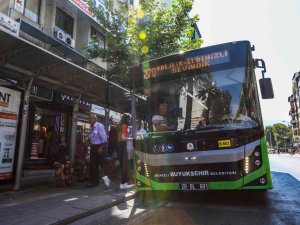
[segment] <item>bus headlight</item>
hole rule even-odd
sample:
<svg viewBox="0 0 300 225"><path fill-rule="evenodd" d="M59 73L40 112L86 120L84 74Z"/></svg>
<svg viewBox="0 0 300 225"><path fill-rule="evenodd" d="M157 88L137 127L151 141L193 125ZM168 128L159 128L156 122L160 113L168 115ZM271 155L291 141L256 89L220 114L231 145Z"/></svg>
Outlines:
<svg viewBox="0 0 300 225"><path fill-rule="evenodd" d="M148 178L149 176L149 174L147 164L144 163L144 166L145 174Z"/></svg>
<svg viewBox="0 0 300 225"><path fill-rule="evenodd" d="M245 158L244 167L245 173L248 174L249 172L249 157L247 157Z"/></svg>
<svg viewBox="0 0 300 225"><path fill-rule="evenodd" d="M259 144L258 147L257 145L251 155L245 157L244 162L244 173L247 174L248 174L258 169L262 166L263 163L261 151L261 147Z"/></svg>
<svg viewBox="0 0 300 225"><path fill-rule="evenodd" d="M261 162L260 160L255 160L255 162L254 162L256 166L258 166L262 163Z"/></svg>

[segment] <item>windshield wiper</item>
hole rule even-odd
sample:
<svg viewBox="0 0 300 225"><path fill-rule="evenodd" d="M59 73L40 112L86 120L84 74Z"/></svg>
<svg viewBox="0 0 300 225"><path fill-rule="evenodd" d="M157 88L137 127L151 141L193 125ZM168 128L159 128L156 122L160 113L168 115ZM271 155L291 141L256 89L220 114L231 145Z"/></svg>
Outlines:
<svg viewBox="0 0 300 225"><path fill-rule="evenodd" d="M199 127L196 129L195 130L196 132L199 131L207 130L218 129L222 131L225 126L202 126L204 127Z"/></svg>
<svg viewBox="0 0 300 225"><path fill-rule="evenodd" d="M216 129L220 129L218 130L223 131L223 128L225 128L225 126L204 126L202 127L201 127L197 129L193 130L189 129L182 129L176 132L176 134L192 134L197 133L197 131L211 130Z"/></svg>

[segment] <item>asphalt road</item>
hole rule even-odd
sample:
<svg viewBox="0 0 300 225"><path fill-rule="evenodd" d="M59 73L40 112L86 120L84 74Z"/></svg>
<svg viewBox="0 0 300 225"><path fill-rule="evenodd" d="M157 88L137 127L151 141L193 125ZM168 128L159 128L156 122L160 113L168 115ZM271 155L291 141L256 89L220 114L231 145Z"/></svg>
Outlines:
<svg viewBox="0 0 300 225"><path fill-rule="evenodd" d="M152 225L179 225L183 224L188 225L248 225L300 225L300 175L298 169L300 172L300 157L294 157L286 155L270 155L270 161L274 188L267 191L228 191L206 192L181 193L177 192L173 193L158 192L155 196L150 196L146 202L141 202L139 198L120 205L83 219L71 224L76 225L82 224L89 225L119 225L124 224L131 225L135 224Z"/></svg>

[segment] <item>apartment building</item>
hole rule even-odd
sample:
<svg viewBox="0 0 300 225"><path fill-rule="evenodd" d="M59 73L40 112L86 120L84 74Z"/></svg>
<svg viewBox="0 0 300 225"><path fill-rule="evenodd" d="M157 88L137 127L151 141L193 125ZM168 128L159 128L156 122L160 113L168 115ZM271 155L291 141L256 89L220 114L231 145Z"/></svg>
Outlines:
<svg viewBox="0 0 300 225"><path fill-rule="evenodd" d="M293 140L294 146L297 146L298 148L300 141L300 123L299 119L300 101L299 95L300 89L299 90L300 84L300 73L298 72L294 74L292 81L292 95L288 97L288 101L290 104L290 109L289 114L291 117L291 123L293 131Z"/></svg>

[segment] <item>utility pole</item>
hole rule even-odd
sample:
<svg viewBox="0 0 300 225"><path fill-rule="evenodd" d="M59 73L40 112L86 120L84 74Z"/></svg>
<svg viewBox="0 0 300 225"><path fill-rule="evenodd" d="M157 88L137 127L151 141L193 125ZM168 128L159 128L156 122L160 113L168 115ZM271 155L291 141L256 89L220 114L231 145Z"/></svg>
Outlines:
<svg viewBox="0 0 300 225"><path fill-rule="evenodd" d="M287 121L283 120L282 122L288 123L287 124L288 131L285 131L285 137L284 135L285 143L285 149L287 152L287 139L288 141L288 138L291 143L290 132L289 134L290 130L291 128L292 130L292 125L290 121Z"/></svg>
<svg viewBox="0 0 300 225"><path fill-rule="evenodd" d="M269 138L270 142L270 149L274 148L272 146L272 136L271 138L272 132L270 128L270 135L269 136L270 140Z"/></svg>

